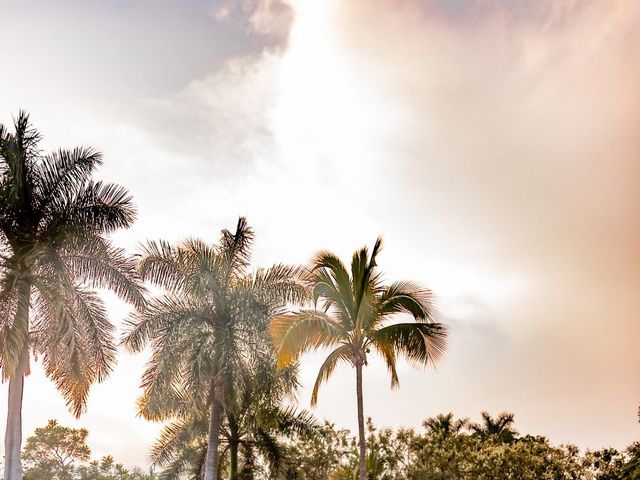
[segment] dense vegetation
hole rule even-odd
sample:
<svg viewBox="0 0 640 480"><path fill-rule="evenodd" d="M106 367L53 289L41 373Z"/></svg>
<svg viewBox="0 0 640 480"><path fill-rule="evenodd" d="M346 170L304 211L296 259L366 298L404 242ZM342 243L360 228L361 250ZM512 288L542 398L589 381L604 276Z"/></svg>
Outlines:
<svg viewBox="0 0 640 480"><path fill-rule="evenodd" d="M143 392L137 403L140 416L165 425L151 452L154 467L162 479L232 479L384 480L549 479L604 480L640 478L640 444L632 444L624 453L609 449L581 454L574 446L552 446L546 438L517 434L511 413L493 417L485 412L479 425L446 414L424 421L424 431L377 429L364 418L363 371L373 353L383 357L394 388L400 384L395 365L399 357L419 365L433 364L445 354L447 328L435 319L432 292L414 281L384 283L376 262L383 242L356 251L348 268L333 252L320 252L307 267L277 265L267 268L251 268L254 232L242 217L233 230L223 230L215 245L191 237L173 245L163 241L149 241L133 257L109 242L108 233L131 225L136 214L130 194L119 186L91 180L102 156L93 149L79 148L44 154L38 149L39 136L23 112L16 119L13 133L0 124L0 368L9 385L4 480L73 480L149 480L155 474L128 470L109 456L91 462L86 430L65 428L54 421L37 430L22 449L22 387L32 359L39 359L77 417L84 411L90 386L105 379L117 357L115 332L96 289L111 289L133 307L121 345L136 353L150 347L151 355L141 381ZM357 437L328 423L321 425L307 412L294 406L298 366L302 353L317 349L329 349L313 389L312 404L317 401L319 388L341 362L356 370ZM153 296L144 286L153 285Z"/></svg>
<svg viewBox="0 0 640 480"><path fill-rule="evenodd" d="M525 480L640 480L640 443L634 443L622 452L611 448L582 452L573 445L554 446L544 437L518 434L513 427L513 414L501 414L495 417L483 412L483 422L474 424L465 419L454 419L452 414L442 415L424 420L422 429L376 429L369 418L367 425L367 444L366 467L370 480L492 480L514 479ZM279 463L273 464L268 448L248 457L251 461L243 463L240 478L256 480L274 478L305 480L353 480L359 469L357 440L348 430L340 429L329 423L319 424L308 416L303 419L303 428L290 428L296 424L296 419L281 419L273 424L283 427L278 438L283 442L276 447ZM85 442L88 434L87 430L64 428L52 420L27 440L23 455L26 467L25 480L153 480L157 478L175 478L175 463L156 474L139 470L129 471L110 456L89 462L90 452ZM189 457L185 478L197 478L205 453L207 430L203 421L204 428L189 428L185 434L191 441L179 444L179 449L174 451L174 461L182 462ZM201 446L200 454L190 457L188 443ZM229 476L230 466L224 455L220 473ZM176 431L177 437L186 432Z"/></svg>
<svg viewBox="0 0 640 480"><path fill-rule="evenodd" d="M24 480L155 480L156 476L151 472L146 473L139 469L130 471L121 464L115 462L112 456L107 455L98 460L90 460L91 451L86 442L89 432L85 429L75 429L62 426L54 420L50 420L45 427L37 428L32 436L28 438L22 454L25 467Z"/></svg>

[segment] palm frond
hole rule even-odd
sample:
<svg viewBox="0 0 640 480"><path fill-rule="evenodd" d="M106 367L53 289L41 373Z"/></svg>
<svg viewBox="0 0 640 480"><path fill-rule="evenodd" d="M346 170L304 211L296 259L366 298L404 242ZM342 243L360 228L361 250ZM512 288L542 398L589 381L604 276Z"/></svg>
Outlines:
<svg viewBox="0 0 640 480"><path fill-rule="evenodd" d="M55 204L62 199L68 198L90 180L90 176L96 168L102 164L102 154L91 147L78 147L71 150L59 150L43 157L41 162L37 166L36 181L36 192L39 209L46 210L50 207L51 203Z"/></svg>
<svg viewBox="0 0 640 480"><path fill-rule="evenodd" d="M67 229L74 227L79 230L84 230L101 234L109 233L121 228L129 228L136 217L136 211L130 194L125 188L115 184L89 181L79 187L77 192L71 193L67 196L61 196L55 204L51 202L48 214L49 224L46 229L54 232L59 225Z"/></svg>
<svg viewBox="0 0 640 480"><path fill-rule="evenodd" d="M320 308L325 312L329 312L342 324L345 329L349 330L353 329L355 321L354 313L355 313L353 298L353 294L345 290L337 284L334 277L328 269L321 269L313 272L310 282L313 298L316 308Z"/></svg>
<svg viewBox="0 0 640 480"><path fill-rule="evenodd" d="M134 312L125 322L125 332L121 342L129 351L138 352L145 348L148 341L160 338L161 335L179 328L191 320L206 321L206 313L201 306L193 309L194 304L189 302L189 298L168 295L160 298L155 298L147 302L145 310Z"/></svg>
<svg viewBox="0 0 640 480"><path fill-rule="evenodd" d="M314 406L317 404L318 394L320 386L323 382L327 381L335 369L339 361L352 362L352 349L351 345L342 345L329 354L321 366L318 373L313 389L311 399L311 405Z"/></svg>
<svg viewBox="0 0 640 480"><path fill-rule="evenodd" d="M109 375L116 360L116 349L114 339L115 328L109 319L102 300L93 292L84 290L78 288L71 292L74 309L74 316L82 335L86 340L87 353L91 358L91 362L95 371L97 382L102 382Z"/></svg>
<svg viewBox="0 0 640 480"><path fill-rule="evenodd" d="M404 281L395 282L382 290L379 299L379 313L381 318L385 316L400 313L407 313L413 316L417 322L432 322L435 315L435 302L433 293L416 282Z"/></svg>
<svg viewBox="0 0 640 480"><path fill-rule="evenodd" d="M399 385L399 381L397 372L396 367L396 352L393 344L387 342L379 341L372 341L373 346L380 354L384 360L388 370L391 377L391 388L397 388Z"/></svg>
<svg viewBox="0 0 640 480"><path fill-rule="evenodd" d="M322 300L328 301L341 311L346 319L353 320L355 316L354 301L351 280L348 272L345 266L337 256L330 252L319 252L312 261L310 270L311 280L314 287L313 292L315 301Z"/></svg>
<svg viewBox="0 0 640 480"><path fill-rule="evenodd" d="M171 291L179 290L183 286L186 279L186 273L184 268L176 257L178 253L168 242L161 240L159 241L150 241L140 247L141 254L139 256L138 267L138 271L142 279L150 282L156 285Z"/></svg>
<svg viewBox="0 0 640 480"><path fill-rule="evenodd" d="M54 382L66 400L68 406L74 415L79 416L85 409L90 385L95 382L101 382L108 376L115 362L116 351L113 339L113 327L109 321L101 299L93 292L80 289L58 288L38 282L36 285L39 299L36 305L36 329L33 333L34 349L41 354L46 375Z"/></svg>
<svg viewBox="0 0 640 480"><path fill-rule="evenodd" d="M235 233L226 229L222 230L219 245L219 250L220 254L225 260L225 264L227 268L227 274L229 277L243 272L249 264L251 257L251 250L255 236L253 230L249 226L245 217L240 217L237 223Z"/></svg>
<svg viewBox="0 0 640 480"><path fill-rule="evenodd" d="M410 361L417 364L434 364L445 354L447 333L446 327L439 323L399 323L384 327L370 334L369 338L373 344L385 346L375 348L392 348L397 355L402 355Z"/></svg>
<svg viewBox="0 0 640 480"><path fill-rule="evenodd" d="M141 281L136 270L135 262L122 248L116 248L105 243L98 236L94 241L89 242L87 237L69 248L64 248L57 252L71 275L79 282L93 288L101 288L110 290L122 299L140 309L145 304L144 289L141 285Z"/></svg>
<svg viewBox="0 0 640 480"><path fill-rule="evenodd" d="M344 336L343 330L325 313L321 311L308 310L286 315L277 316L272 321L269 328L277 353L279 367L281 368L294 362L302 352L323 347L329 347L338 343Z"/></svg>
<svg viewBox="0 0 640 480"><path fill-rule="evenodd" d="M31 287L26 279L19 275L11 273L5 276L0 296L0 309L3 313L0 323L0 368L2 368L2 379L6 380L12 376L19 362L21 355L28 346L30 295Z"/></svg>
<svg viewBox="0 0 640 480"><path fill-rule="evenodd" d="M351 269L351 277L353 294L356 306L360 305L364 297L370 291L370 282L374 274L374 270L377 265L376 260L377 255L382 247L382 238L378 236L371 255L369 258L368 249L366 246L355 252L352 258Z"/></svg>
<svg viewBox="0 0 640 480"><path fill-rule="evenodd" d="M308 291L301 279L301 268L287 265L277 264L269 268L260 268L256 270L255 274L249 277L252 289L260 298L266 302L284 305L288 303L295 304L300 304L309 299Z"/></svg>
<svg viewBox="0 0 640 480"><path fill-rule="evenodd" d="M150 456L153 466L161 466L170 464L172 460L184 449L201 447L203 442L203 437L206 438L208 425L206 417L195 415L191 415L174 421L166 425L162 430L158 439L151 447Z"/></svg>

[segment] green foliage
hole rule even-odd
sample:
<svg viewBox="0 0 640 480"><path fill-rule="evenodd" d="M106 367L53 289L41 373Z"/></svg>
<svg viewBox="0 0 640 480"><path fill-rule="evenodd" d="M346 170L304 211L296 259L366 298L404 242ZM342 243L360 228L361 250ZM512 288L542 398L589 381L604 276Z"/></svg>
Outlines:
<svg viewBox="0 0 640 480"><path fill-rule="evenodd" d="M291 369L278 372L272 363L254 365L251 380L235 403L226 406L225 417L220 430L221 441L220 450L221 459L220 468L222 473L230 476L234 474L243 479L264 478L289 478L293 475L295 463L288 453L286 440L316 433L317 427L312 416L283 405L283 401L296 385L296 371ZM155 464L164 468L162 475L167 480L176 478L181 475L187 478L199 478L207 446L208 411L204 409L177 419L166 426L152 449L151 456Z"/></svg>
<svg viewBox="0 0 640 480"><path fill-rule="evenodd" d="M35 430L34 435L28 438L22 454L26 469L24 473L25 480L69 480L73 479L74 467L77 462L88 460L90 455L90 449L85 442L89 432L85 429L76 429L64 427L58 424L56 420L49 420L47 426Z"/></svg>
<svg viewBox="0 0 640 480"><path fill-rule="evenodd" d="M86 465L79 467L76 472L76 476L77 480L156 480L156 476L152 472L146 473L139 469L135 469L131 471L127 470L121 463L116 463L112 456L108 455L98 460L90 462Z"/></svg>
<svg viewBox="0 0 640 480"><path fill-rule="evenodd" d="M99 460L89 462L90 450L86 442L89 433L85 428L75 429L62 426L55 420L49 420L48 424L44 427L36 429L33 435L27 439L22 455L25 467L23 475L24 480L155 480L156 476L152 472L146 473L139 469L130 471L121 464L116 462L112 456L108 455Z"/></svg>
<svg viewBox="0 0 640 480"><path fill-rule="evenodd" d="M531 480L637 480L640 476L640 443L634 443L624 452L608 449L580 453L577 447L570 445L554 446L544 437L527 435L521 436L514 432L512 415L502 414L495 417L483 414L483 436L477 433L478 425L471 424L465 419L455 419L451 413L424 420L425 431L421 434L412 429L376 429L369 419L367 423L367 475L370 480L503 480L508 479ZM357 477L358 455L356 439L347 430L339 430L330 424L326 424L315 438L301 438L293 448L298 468L297 480L353 480ZM504 429L487 428L499 419L508 421L501 422L514 436L505 442Z"/></svg>
<svg viewBox="0 0 640 480"><path fill-rule="evenodd" d="M292 458L292 462L297 466L294 478L301 480L316 480L337 479L346 474L351 476L353 464L357 465L357 452L355 448L355 441L350 435L349 430L337 429L332 423L327 422L317 430L316 435L304 435L296 437L288 447L288 455Z"/></svg>
<svg viewBox="0 0 640 480"><path fill-rule="evenodd" d="M612 448L606 448L594 451L588 451L585 456L584 463L587 468L593 473L593 480L636 480L640 479L640 442L633 442L623 453Z"/></svg>
<svg viewBox="0 0 640 480"><path fill-rule="evenodd" d="M144 248L138 267L142 277L162 289L162 294L150 300L144 310L136 313L128 323L128 331L122 343L132 351L141 351L149 341L153 346L152 355L143 377L143 395L139 402L140 412L145 418L153 420L169 419L184 413L185 401L188 397L196 410L211 402L214 385L217 397L225 404L233 403L250 377L250 360L260 356L271 357L271 348L264 336L270 318L289 302L296 302L306 294L295 278L297 269L280 265L267 269L258 269L253 275L248 272L253 233L242 217L235 232L224 230L218 245L209 245L194 239L185 240L174 247L165 242L149 242Z"/></svg>

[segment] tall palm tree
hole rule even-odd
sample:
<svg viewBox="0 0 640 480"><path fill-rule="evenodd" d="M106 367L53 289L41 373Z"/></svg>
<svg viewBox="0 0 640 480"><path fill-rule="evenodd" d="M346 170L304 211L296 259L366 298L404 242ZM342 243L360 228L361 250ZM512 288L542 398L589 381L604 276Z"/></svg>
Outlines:
<svg viewBox="0 0 640 480"><path fill-rule="evenodd" d="M350 272L335 254L328 252L321 252L313 259L308 278L315 302L314 308L279 316L272 321L270 329L281 367L291 364L305 351L328 347L333 349L320 368L312 393L311 404L316 405L320 385L330 377L339 362L346 362L356 369L356 388L359 434L359 468L361 480L367 479L362 385L362 368L367 365L367 356L372 348L384 358L391 376L391 387L398 386L396 359L401 356L416 364L434 364L445 352L446 328L433 320L434 309L432 295L430 291L413 282L398 282L385 286L375 263L383 242L378 238L370 256L366 246L353 254ZM388 324L389 320L402 313L410 314L416 321Z"/></svg>
<svg viewBox="0 0 640 480"><path fill-rule="evenodd" d="M90 384L101 381L108 375L115 360L116 349L113 340L113 328L95 288L108 288L130 303L140 307L144 301L133 262L123 251L111 245L105 235L117 229L129 227L136 216L130 194L120 186L90 180L94 171L101 163L101 154L90 148L76 148L43 155L37 146L41 135L30 126L28 114L21 112L15 120L13 133L0 124L0 313L0 366L3 380L9 380L7 424L5 439L5 480L18 480L22 476L20 458L22 397L25 377L28 373L30 352L41 359L47 376L55 382L73 414L78 416L85 410Z"/></svg>
<svg viewBox="0 0 640 480"><path fill-rule="evenodd" d="M164 293L148 302L146 309L136 313L129 323L129 330L122 342L132 351L141 351L149 341L152 345L152 355L142 379L143 394L139 401L140 415L151 420L163 420L181 417L187 411L208 410L208 431L204 480L218 479L218 439L225 406L234 404L237 396L250 384L251 363L258 357L269 357L273 353L262 340L272 315L279 314L288 302L300 302L306 295L305 287L296 279L297 269L279 265L249 273L248 269L254 233L243 218L239 218L235 232L223 229L219 245L210 245L195 239L185 240L174 247L166 242L149 242L144 248L138 265L141 277L163 289Z"/></svg>

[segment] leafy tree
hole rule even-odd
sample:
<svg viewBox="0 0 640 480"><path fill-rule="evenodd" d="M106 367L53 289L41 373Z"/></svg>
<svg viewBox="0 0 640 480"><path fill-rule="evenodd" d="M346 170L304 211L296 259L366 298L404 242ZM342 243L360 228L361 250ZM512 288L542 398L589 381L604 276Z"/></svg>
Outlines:
<svg viewBox="0 0 640 480"><path fill-rule="evenodd" d="M56 420L49 420L47 426L35 430L34 435L27 439L22 455L24 461L27 468L25 472L25 480L72 480L74 467L77 462L88 460L90 456L90 450L85 441L89 432L85 429L76 429L64 427L58 424Z"/></svg>
<svg viewBox="0 0 640 480"><path fill-rule="evenodd" d="M264 347L264 333L272 316L281 312L288 302L298 302L306 296L305 288L296 280L296 268L279 265L249 273L250 254L254 236L245 219L240 217L235 232L223 230L219 245L209 245L199 240L190 239L173 246L165 242L150 242L144 247L138 270L142 277L164 290L163 294L149 301L146 310L136 313L123 342L132 351L141 351L149 341L152 345L152 355L142 379L143 394L139 401L139 411L143 417L151 420L188 419L192 412L208 409L207 448L204 472L205 480L218 478L218 451L220 427L226 406L233 405L250 382L252 362L258 357L270 357L273 351Z"/></svg>
<svg viewBox="0 0 640 480"><path fill-rule="evenodd" d="M367 247L353 253L350 272L335 254L321 251L313 260L308 280L314 296L315 308L276 317L271 325L271 331L281 367L286 366L297 360L300 354L308 350L326 347L333 349L320 368L312 393L312 404L317 403L319 385L329 378L339 362L346 362L356 369L356 390L358 414L359 458L359 475L361 480L367 479L365 430L362 391L362 368L367 365L367 356L373 347L384 359L390 372L392 388L397 386L396 360L398 356L403 356L413 363L424 364L434 363L444 354L446 334L445 326L433 320L434 310L430 291L413 282L397 282L387 286L383 285L381 275L376 269L376 261L383 242L378 238L370 256ZM386 321L401 313L412 315L417 322L387 324Z"/></svg>
<svg viewBox="0 0 640 480"><path fill-rule="evenodd" d="M297 480L338 480L345 478L352 480L353 466L357 465L358 459L355 442L348 430L336 428L334 424L327 422L317 429L315 435L302 435L295 437L288 447L287 455L296 466L295 474L290 477Z"/></svg>
<svg viewBox="0 0 640 480"><path fill-rule="evenodd" d="M479 434L477 425L469 425L463 420L458 421L447 415L425 420L426 433L415 438L411 447L413 455L408 470L407 479L414 480L498 480L504 479L535 480L539 479L560 480L576 479L585 480L591 478L583 465L577 448L572 446L554 447L543 437L528 436L516 438L512 425L513 421L512 415L500 415L495 418L487 414L483 416L491 428L482 427ZM465 424L464 427L455 431L432 427L444 424ZM505 441L505 427L510 433L510 441ZM499 424L504 428L494 428Z"/></svg>
<svg viewBox="0 0 640 480"><path fill-rule="evenodd" d="M406 478L406 471L411 459L410 446L414 439L414 433L412 429L401 429L394 431L389 428L377 429L370 418L367 418L367 452L366 461L368 480L392 480ZM352 468L352 478L356 478L358 469L355 463Z"/></svg>
<svg viewBox="0 0 640 480"><path fill-rule="evenodd" d="M622 452L612 448L605 448L593 451L587 451L585 456L584 463L587 468L592 472L594 480L636 480L640 479L640 442L635 442Z"/></svg>
<svg viewBox="0 0 640 480"><path fill-rule="evenodd" d="M44 154L38 148L40 134L30 125L28 115L22 111L15 121L13 133L0 124L0 312L0 365L3 380L9 380L7 423L5 439L5 480L19 480L22 475L20 460L24 377L28 374L30 352L42 361L46 374L58 387L72 412L78 416L84 411L90 386L106 378L115 360L116 351L112 336L113 330L102 301L93 288L108 288L130 303L141 307L144 299L137 282L134 262L123 251L111 245L105 235L117 229L129 227L136 216L128 191L118 185L91 181L92 174L102 162L100 153L91 148L81 147Z"/></svg>
<svg viewBox="0 0 640 480"><path fill-rule="evenodd" d="M635 442L626 449L625 453L627 458L624 464L621 469L621 478L624 480L640 480L640 442Z"/></svg>
<svg viewBox="0 0 640 480"><path fill-rule="evenodd" d="M79 480L155 480L156 476L152 472L146 473L139 469L135 469L131 471L124 467L121 463L117 463L111 455L107 455L98 460L92 461L78 468L76 472L76 477Z"/></svg>
<svg viewBox="0 0 640 480"><path fill-rule="evenodd" d="M27 439L22 455L26 468L24 475L24 480L155 480L155 476L152 472L146 473L139 469L129 470L121 464L116 462L111 455L107 455L98 460L88 462L90 455L90 450L86 442L89 433L85 428L75 429L62 426L55 420L49 420L48 424L44 427L36 429L33 435Z"/></svg>

